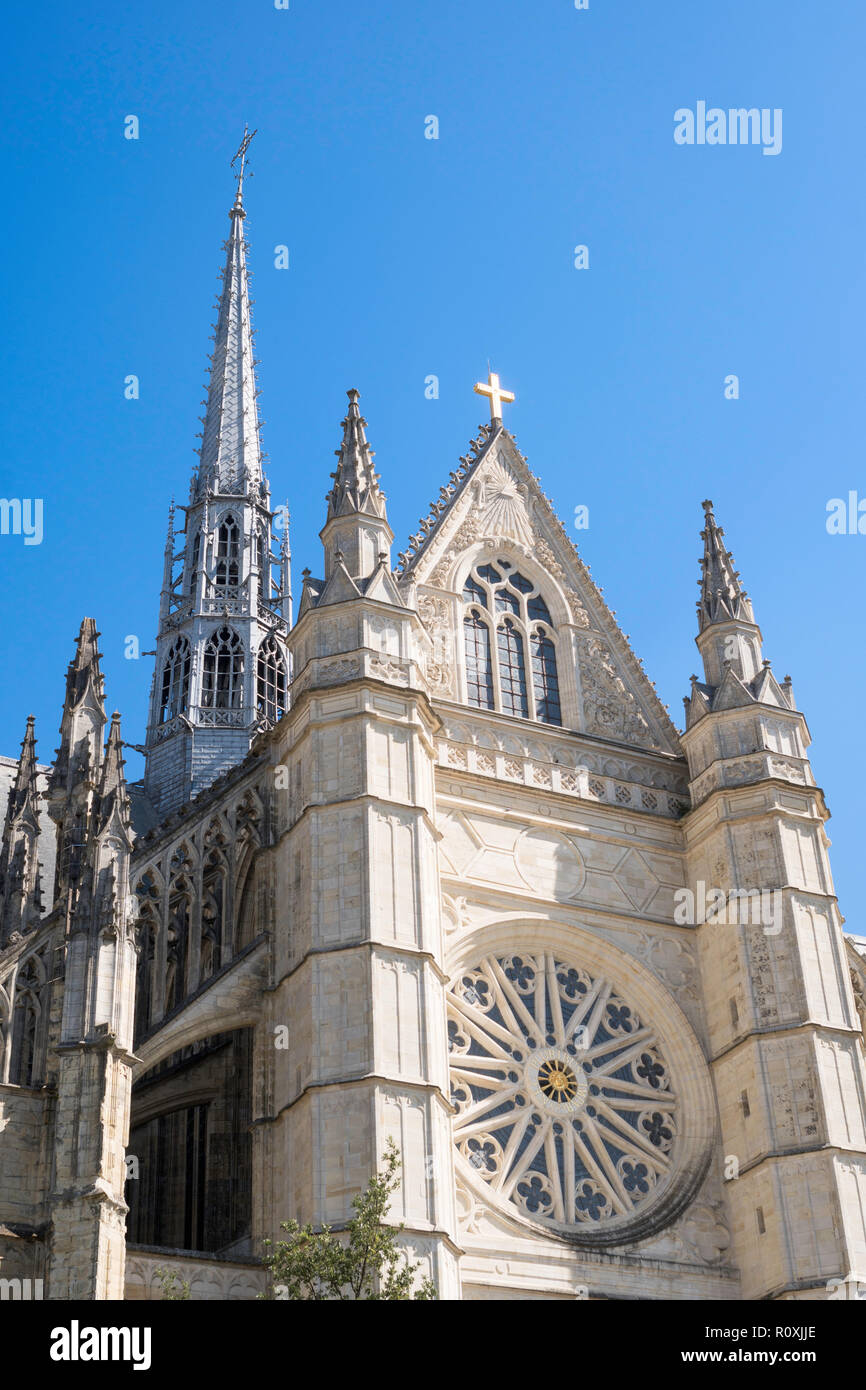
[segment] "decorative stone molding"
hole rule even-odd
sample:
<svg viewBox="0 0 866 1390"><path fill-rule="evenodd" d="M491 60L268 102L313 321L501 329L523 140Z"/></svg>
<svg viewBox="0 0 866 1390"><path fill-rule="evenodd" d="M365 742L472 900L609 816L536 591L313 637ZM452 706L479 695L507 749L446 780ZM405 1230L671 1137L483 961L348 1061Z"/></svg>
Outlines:
<svg viewBox="0 0 866 1390"><path fill-rule="evenodd" d="M221 1261L204 1257L190 1257L188 1253L171 1251L147 1252L132 1248L127 1250L126 1271L126 1300L162 1300L162 1281L156 1270L160 1269L176 1274L179 1281L190 1283L190 1301L255 1300L267 1288L267 1271L256 1265Z"/></svg>
<svg viewBox="0 0 866 1390"><path fill-rule="evenodd" d="M503 753L468 747L443 739L438 742L438 764L444 768L479 774L492 780L512 782L531 788L541 788L585 800L640 811L668 819L679 820L688 809L687 801L681 797L654 793L639 784L626 784L609 777L590 777L585 767L565 768L557 764L539 763L531 757L510 757Z"/></svg>
<svg viewBox="0 0 866 1390"><path fill-rule="evenodd" d="M371 657L368 663L369 675L392 684L409 685L410 675L407 663L394 660L386 660L376 657Z"/></svg>
<svg viewBox="0 0 866 1390"><path fill-rule="evenodd" d="M351 656L329 661L316 660L312 663L313 669L309 679L317 685L337 684L357 677L361 670L360 656Z"/></svg>
<svg viewBox="0 0 866 1390"><path fill-rule="evenodd" d="M737 758L728 758L713 764L692 781L692 795L695 803L703 801L714 791L721 788L742 786L772 778L780 779L799 785L812 786L813 782L807 759L782 758L768 749L758 753Z"/></svg>

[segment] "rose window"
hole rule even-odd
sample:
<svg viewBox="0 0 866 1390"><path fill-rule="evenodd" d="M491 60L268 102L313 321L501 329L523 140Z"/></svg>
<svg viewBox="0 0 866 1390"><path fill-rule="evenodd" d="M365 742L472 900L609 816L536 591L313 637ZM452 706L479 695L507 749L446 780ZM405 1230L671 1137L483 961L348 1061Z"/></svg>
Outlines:
<svg viewBox="0 0 866 1390"><path fill-rule="evenodd" d="M658 1195L671 1172L677 1137L677 1102L661 1043L653 1026L644 1020L608 980L546 953L488 957L455 979L449 993L449 1037L455 1141L462 1156L500 1201L510 1202L522 1216L577 1231L630 1216Z"/></svg>

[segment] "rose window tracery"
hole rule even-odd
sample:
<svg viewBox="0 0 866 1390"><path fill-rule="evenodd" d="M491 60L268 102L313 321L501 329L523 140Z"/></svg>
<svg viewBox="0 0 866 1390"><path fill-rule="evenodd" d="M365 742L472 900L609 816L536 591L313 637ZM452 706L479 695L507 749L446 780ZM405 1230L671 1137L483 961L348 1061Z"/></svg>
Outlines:
<svg viewBox="0 0 866 1390"><path fill-rule="evenodd" d="M656 1197L672 1171L677 1140L677 1101L661 1040L654 1029L601 973L591 973L548 952L489 956L457 977L449 990L449 1040L455 1140L460 1153L498 1201L510 1202L522 1216L576 1232L614 1219L623 1222Z"/></svg>

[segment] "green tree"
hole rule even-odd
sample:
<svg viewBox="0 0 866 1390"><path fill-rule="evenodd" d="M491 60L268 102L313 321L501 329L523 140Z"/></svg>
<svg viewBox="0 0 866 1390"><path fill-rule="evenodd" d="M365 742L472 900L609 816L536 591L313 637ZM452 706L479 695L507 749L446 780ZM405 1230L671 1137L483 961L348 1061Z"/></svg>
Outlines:
<svg viewBox="0 0 866 1390"><path fill-rule="evenodd" d="M286 1300L434 1300L439 1296L433 1283L425 1278L415 1283L420 1266L411 1262L396 1240L403 1227L384 1224L393 1194L400 1182L400 1157L393 1139L387 1140L382 1169L372 1176L365 1191L352 1198L353 1216L342 1239L326 1225L319 1232L294 1220L280 1224L288 1239L264 1243L268 1248L264 1261L273 1282L270 1291L259 1297Z"/></svg>
<svg viewBox="0 0 866 1390"><path fill-rule="evenodd" d="M160 1280L163 1299L171 1301L185 1301L190 1299L190 1281L181 1279L177 1271L160 1267L155 1270L156 1275Z"/></svg>

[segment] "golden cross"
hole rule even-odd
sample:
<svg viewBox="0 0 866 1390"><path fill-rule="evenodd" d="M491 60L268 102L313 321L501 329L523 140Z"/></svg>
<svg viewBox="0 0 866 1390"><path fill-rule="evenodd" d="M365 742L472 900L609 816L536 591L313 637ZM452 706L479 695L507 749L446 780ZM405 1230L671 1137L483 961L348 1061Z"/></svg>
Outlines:
<svg viewBox="0 0 866 1390"><path fill-rule="evenodd" d="M489 398L491 411L491 420L501 419L501 406L503 402L508 403L515 401L514 393L504 390L500 386L500 382L498 374L489 371L487 383L476 383L474 387L475 393L483 395Z"/></svg>

